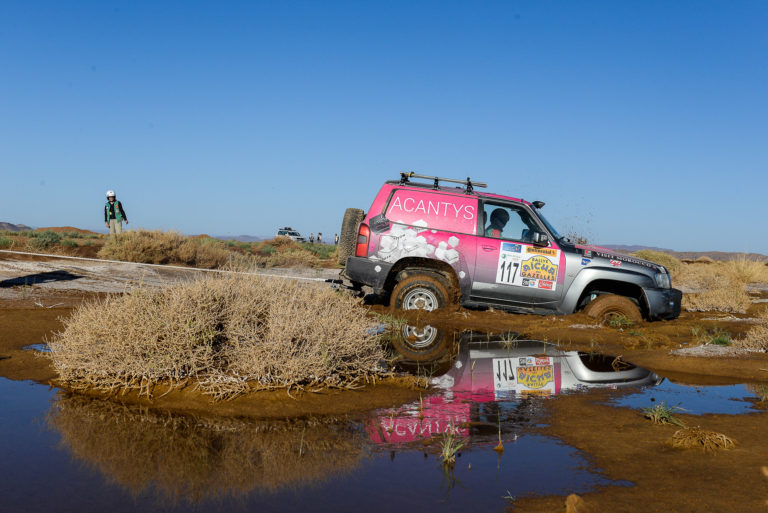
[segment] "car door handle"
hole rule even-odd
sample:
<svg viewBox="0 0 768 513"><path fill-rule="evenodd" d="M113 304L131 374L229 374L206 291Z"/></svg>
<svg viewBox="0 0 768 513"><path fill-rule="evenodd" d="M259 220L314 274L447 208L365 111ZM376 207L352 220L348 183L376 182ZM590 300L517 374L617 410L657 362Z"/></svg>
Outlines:
<svg viewBox="0 0 768 513"><path fill-rule="evenodd" d="M495 246L481 245L483 246L481 246L484 251L493 251L497 249Z"/></svg>

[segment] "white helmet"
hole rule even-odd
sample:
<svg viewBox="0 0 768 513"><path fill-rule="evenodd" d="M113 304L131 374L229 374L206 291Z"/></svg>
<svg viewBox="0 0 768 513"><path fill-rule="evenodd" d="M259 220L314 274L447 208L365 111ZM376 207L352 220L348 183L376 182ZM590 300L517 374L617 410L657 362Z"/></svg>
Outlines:
<svg viewBox="0 0 768 513"><path fill-rule="evenodd" d="M114 191L112 190L108 190L106 193L106 197L108 198L110 197L114 197L116 196Z"/></svg>

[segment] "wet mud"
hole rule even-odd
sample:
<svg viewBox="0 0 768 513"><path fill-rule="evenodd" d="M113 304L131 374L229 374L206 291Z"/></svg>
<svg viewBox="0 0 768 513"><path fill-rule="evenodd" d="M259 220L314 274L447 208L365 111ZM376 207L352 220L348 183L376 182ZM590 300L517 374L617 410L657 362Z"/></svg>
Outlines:
<svg viewBox="0 0 768 513"><path fill-rule="evenodd" d="M584 509L579 511L667 512L672 511L718 512L733 511L764 511L768 500L768 479L765 474L768 420L765 413L734 415L711 414L699 416L680 414L680 419L688 425L695 426L725 434L736 441L735 448L710 454L701 450L672 448L670 440L679 427L671 425L655 425L643 418L637 409L623 408L602 404L593 396L569 396L546 404L545 426L540 431L555 437L589 455L590 462L612 479L630 481L634 486L621 487L607 486L587 494L580 494ZM565 511L566 496L523 498L515 503L514 511L539 512Z"/></svg>

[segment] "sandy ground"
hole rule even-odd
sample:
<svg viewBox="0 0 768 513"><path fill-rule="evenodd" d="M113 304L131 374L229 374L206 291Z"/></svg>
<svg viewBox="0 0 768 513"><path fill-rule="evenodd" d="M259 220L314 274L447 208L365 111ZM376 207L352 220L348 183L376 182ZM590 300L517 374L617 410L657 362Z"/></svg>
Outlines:
<svg viewBox="0 0 768 513"><path fill-rule="evenodd" d="M181 281L193 279L206 271L191 268L183 269L131 263L108 263L85 260L72 260L60 258L14 255L0 252L0 299L21 300L31 297L41 298L53 295L57 292L94 293L122 293L138 287L156 288ZM265 276L286 276L318 280L338 278L339 269L272 269L257 274Z"/></svg>

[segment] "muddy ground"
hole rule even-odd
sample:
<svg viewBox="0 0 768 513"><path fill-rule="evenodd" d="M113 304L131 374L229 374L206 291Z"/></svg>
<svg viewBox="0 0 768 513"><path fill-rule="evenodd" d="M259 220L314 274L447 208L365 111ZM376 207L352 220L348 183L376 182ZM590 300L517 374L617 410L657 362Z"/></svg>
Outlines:
<svg viewBox="0 0 768 513"><path fill-rule="evenodd" d="M605 486L578 498L557 496L519 498L509 506L512 511L734 511L763 511L768 501L768 441L768 416L758 412L765 400L749 415L679 415L686 423L724 433L738 442L734 449L710 454L702 451L673 449L669 441L677 426L655 426L634 409L602 404L600 394L566 395L545 403L546 421L536 429L579 450L610 479L631 482L636 486ZM678 320L650 323L620 330L599 326L584 315L542 317L508 314L503 312L458 310L407 315L408 323L436 325L454 335L468 330L556 342L565 348L617 355L677 383L694 385L761 384L768 383L768 355L717 349L709 357L694 356L698 343L692 332L717 328L738 339L752 324L754 317L767 303L755 302L746 314L683 313ZM24 347L42 342L61 326L61 320L81 303L137 287L156 287L193 277L194 272L143 266L0 256L0 376L14 380L31 380L41 383L54 383L56 377L48 359ZM287 417L320 414L334 415L402 404L427 393L410 380L387 382L355 391L329 391L322 393L263 392L227 402L213 403L207 398L186 389L151 400L130 395L117 398L175 410L228 416ZM280 271L312 278L335 278L333 270ZM759 301L768 297L767 290L754 290L754 299ZM389 314L385 307L372 305L372 313Z"/></svg>

